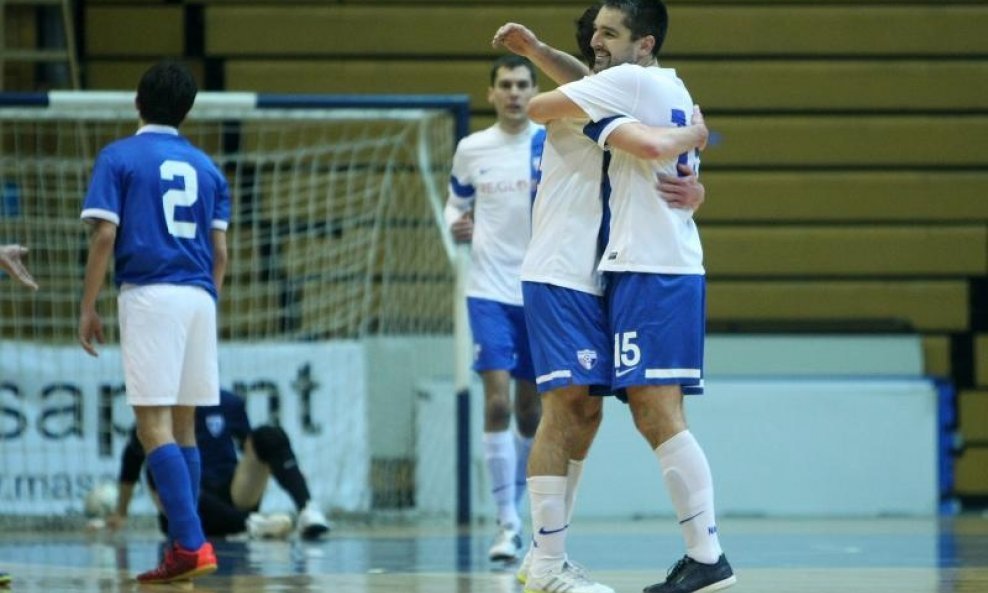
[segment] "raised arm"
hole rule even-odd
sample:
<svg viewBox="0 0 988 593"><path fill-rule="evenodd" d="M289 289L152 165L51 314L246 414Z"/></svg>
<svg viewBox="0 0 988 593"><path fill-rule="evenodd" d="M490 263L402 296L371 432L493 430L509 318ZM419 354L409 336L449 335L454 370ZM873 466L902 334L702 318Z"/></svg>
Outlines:
<svg viewBox="0 0 988 593"><path fill-rule="evenodd" d="M492 46L496 48L502 47L513 53L526 57L530 60L557 84L564 84L581 78L589 74L589 68L574 56L559 50L539 40L533 32L523 25L516 23L507 23L498 29L492 40Z"/></svg>

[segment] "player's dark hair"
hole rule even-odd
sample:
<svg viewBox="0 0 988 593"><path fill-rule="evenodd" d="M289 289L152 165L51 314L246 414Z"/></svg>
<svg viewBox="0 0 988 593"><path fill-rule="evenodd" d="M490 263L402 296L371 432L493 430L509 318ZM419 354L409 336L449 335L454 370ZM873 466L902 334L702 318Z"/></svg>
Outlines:
<svg viewBox="0 0 988 593"><path fill-rule="evenodd" d="M176 127L180 125L193 105L198 89L194 78L188 68L178 62L170 61L162 61L149 68L142 76L138 85L136 103L140 114L145 123L166 125Z"/></svg>
<svg viewBox="0 0 988 593"><path fill-rule="evenodd" d="M576 28L575 37L580 53L588 67L593 68L595 61L595 54L591 44L592 39L594 32L594 21L599 11L600 6L596 4L587 8L581 16L576 22Z"/></svg>
<svg viewBox="0 0 988 593"><path fill-rule="evenodd" d="M622 11L624 15L623 23L631 32L631 40L637 40L649 35L654 36L655 44L652 50L652 55L657 56L665 40L669 23L668 12L662 0L603 0L602 5Z"/></svg>
<svg viewBox="0 0 988 593"><path fill-rule="evenodd" d="M537 82L536 77L536 71L531 61L524 57L513 54L508 54L498 57L492 64L490 71L490 85L493 87L496 81L497 73L500 68L513 69L520 67L524 67L528 69L530 74L532 86L536 86Z"/></svg>

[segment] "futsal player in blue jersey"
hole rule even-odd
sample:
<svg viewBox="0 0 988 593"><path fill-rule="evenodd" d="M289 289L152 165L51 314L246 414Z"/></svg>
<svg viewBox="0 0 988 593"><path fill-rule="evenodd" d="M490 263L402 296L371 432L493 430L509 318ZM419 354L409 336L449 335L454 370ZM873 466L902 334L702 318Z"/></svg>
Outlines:
<svg viewBox="0 0 988 593"><path fill-rule="evenodd" d="M128 404L134 408L137 430L169 524L170 545L160 566L137 576L141 583L167 583L211 573L217 569L215 553L206 539L196 510L201 464L195 438L195 407L218 404L217 303L227 262L226 233L230 215L230 196L226 179L209 157L179 134L178 128L193 105L198 89L187 67L168 61L154 65L140 78L135 101L141 124L135 135L109 144L98 155L80 217L92 227L77 338L87 354L98 356L95 342L104 342L102 320L95 306L113 253L115 268L121 350Z"/></svg>
<svg viewBox="0 0 988 593"><path fill-rule="evenodd" d="M233 392L221 389L219 405L215 406L201 406L196 409L196 437L201 459L202 473L198 510L205 534L212 538L245 532L255 538L280 538L288 535L293 527L291 516L279 513L265 515L258 512L270 476L292 497L298 511L298 532L303 539L314 540L331 531L328 521L311 496L306 479L302 473L287 434L281 428L270 425L252 427L247 415L244 399ZM122 454L119 478L119 496L115 512L106 519L107 526L115 530L123 526L140 472L147 455L133 432ZM149 475L148 486L156 493L153 477ZM167 518L161 516L163 528L167 526Z"/></svg>

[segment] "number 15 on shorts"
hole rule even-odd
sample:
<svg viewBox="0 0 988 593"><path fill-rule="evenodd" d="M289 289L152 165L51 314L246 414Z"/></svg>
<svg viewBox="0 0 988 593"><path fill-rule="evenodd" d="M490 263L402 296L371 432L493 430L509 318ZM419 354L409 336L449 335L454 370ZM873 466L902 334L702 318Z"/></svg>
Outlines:
<svg viewBox="0 0 988 593"><path fill-rule="evenodd" d="M618 333L614 334L614 359L615 369L628 368L635 368L641 361L641 352L639 346L635 343L637 339L637 331L629 331L631 332Z"/></svg>

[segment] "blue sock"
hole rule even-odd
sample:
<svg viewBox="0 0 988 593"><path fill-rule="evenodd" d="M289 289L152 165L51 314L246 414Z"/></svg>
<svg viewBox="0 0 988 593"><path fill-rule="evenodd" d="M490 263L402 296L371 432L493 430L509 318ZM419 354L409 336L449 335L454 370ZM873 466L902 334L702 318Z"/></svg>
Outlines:
<svg viewBox="0 0 988 593"><path fill-rule="evenodd" d="M148 466L153 476L162 505L169 524L169 537L186 550L198 550L205 542L205 538L192 496L189 471L182 453L177 444L171 443L154 449L147 457Z"/></svg>
<svg viewBox="0 0 988 593"><path fill-rule="evenodd" d="M201 459L198 447L181 447L180 449L188 468L193 502L197 507L198 503L201 477Z"/></svg>

